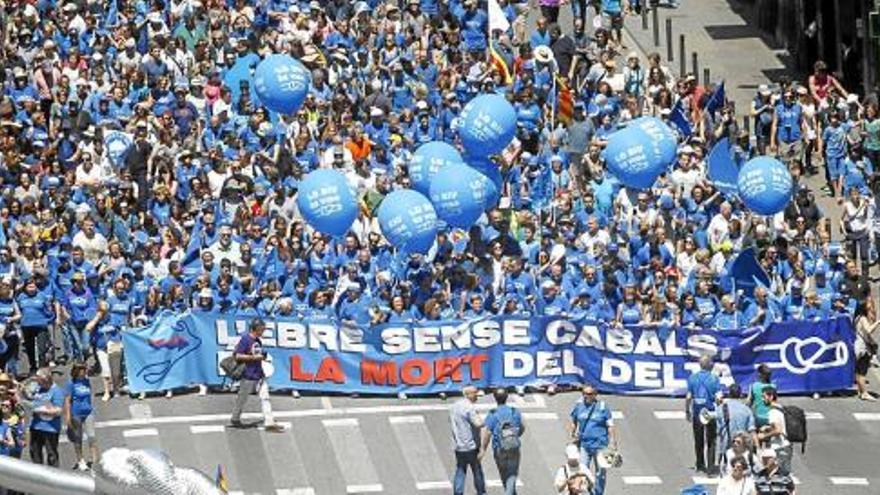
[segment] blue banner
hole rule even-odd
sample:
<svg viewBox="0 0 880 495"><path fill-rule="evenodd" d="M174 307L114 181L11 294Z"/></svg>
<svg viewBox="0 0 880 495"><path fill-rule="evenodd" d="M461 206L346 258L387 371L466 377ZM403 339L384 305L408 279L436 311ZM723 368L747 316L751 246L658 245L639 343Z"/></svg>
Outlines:
<svg viewBox="0 0 880 495"><path fill-rule="evenodd" d="M854 372L854 329L848 317L816 322L794 322L722 332L684 328L616 327L608 324L555 317L525 317L507 316L465 321L384 324L367 328L342 325L332 322L279 318L269 321L261 342L273 359L274 373L269 379L271 389L372 394L431 393L459 390L464 383L481 387L502 386L592 383L606 393L684 396L687 377L697 368L700 355L711 354L716 358L716 370L725 384L753 382L757 364L766 363L774 370L773 380L783 393L810 393L851 388ZM165 390L202 383L216 386L224 382L218 363L232 351L249 318L210 313L164 314L149 326L125 333L124 341L129 387L133 392Z"/></svg>
<svg viewBox="0 0 880 495"><path fill-rule="evenodd" d="M716 143L710 152L708 159L708 175L714 186L728 198L731 199L736 198L738 194L738 177L739 171L737 166L733 159L729 142L726 137Z"/></svg>

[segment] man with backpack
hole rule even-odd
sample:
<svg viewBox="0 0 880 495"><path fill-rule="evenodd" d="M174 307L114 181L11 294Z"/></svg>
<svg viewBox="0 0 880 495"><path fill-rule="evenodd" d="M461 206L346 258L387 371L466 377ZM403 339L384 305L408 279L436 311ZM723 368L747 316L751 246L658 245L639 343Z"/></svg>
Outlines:
<svg viewBox="0 0 880 495"><path fill-rule="evenodd" d="M504 388L497 388L493 394L497 407L488 414L485 420L485 428L482 433L482 451L486 452L491 438L495 462L499 472L504 489L505 495L515 495L520 462L521 442L520 438L525 430L520 411L513 407L507 405L508 393Z"/></svg>
<svg viewBox="0 0 880 495"><path fill-rule="evenodd" d="M759 430L757 437L761 445L776 452L779 471L786 475L791 473L791 465L793 452L792 441L806 444L806 420L803 410L795 406L789 406L783 407L778 404L778 394L776 388L765 388L763 392L764 400L771 406L768 415L768 423Z"/></svg>
<svg viewBox="0 0 880 495"><path fill-rule="evenodd" d="M688 391L686 397L686 418L692 425L696 458L696 470L710 474L715 473L716 445L715 398L721 388L719 378L712 373L713 363L711 356L705 355L700 358L700 370L688 377ZM701 419L701 415L709 417L704 425L705 417Z"/></svg>

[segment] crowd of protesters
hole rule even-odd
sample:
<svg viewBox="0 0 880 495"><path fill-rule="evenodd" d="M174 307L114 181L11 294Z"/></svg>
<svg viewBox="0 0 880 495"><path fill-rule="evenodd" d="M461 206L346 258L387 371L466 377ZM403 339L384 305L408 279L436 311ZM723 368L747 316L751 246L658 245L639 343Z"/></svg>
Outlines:
<svg viewBox="0 0 880 495"><path fill-rule="evenodd" d="M809 79L760 87L750 109L706 105L718 88L700 86L693 74L674 75L657 54L628 53L621 35L622 18L639 3L540 0L542 18L530 29L528 2L499 1L511 28L491 34L484 0L326 1L110 0L7 2L3 5L0 120L0 321L3 325L1 365L11 379L42 375L40 368L70 360L90 363L84 371L101 374L105 402L124 389L121 333L165 309L238 313L255 316L328 317L357 324L469 318L493 314L563 315L628 324L725 328L859 314L859 397L872 401L863 380L876 348L869 271L880 257L880 214L874 165L880 157L880 118L877 95L850 94L820 61ZM429 254L402 256L385 242L373 215L386 193L409 185L407 164L417 146L435 139L457 144L455 126L462 107L476 94L504 93L517 107L517 139L502 155L491 157L503 175L501 202L468 231L441 230ZM768 218L750 213L736 198L723 196L707 177L706 152L722 137L729 138L740 161L759 154L777 154L793 173L796 194L785 212ZM677 161L649 190L626 189L605 169L602 150L610 133L642 114L663 118L681 135ZM358 194L361 212L348 234L336 240L313 232L298 213L296 201L299 179L316 167L343 170ZM248 80L229 77L241 63L252 69L264 55L291 53L312 71L312 85L304 106L293 116L278 115L262 107ZM772 283L745 297L734 292L729 267L735 255L752 246ZM819 194L835 196L844 214L833 218L816 205ZM803 177L825 173L826 189L811 191ZM576 8L572 27L557 24L558 9ZM108 135L131 136L124 153L115 153ZM691 132L669 120L678 105ZM737 125L744 110L752 117L751 131Z"/></svg>

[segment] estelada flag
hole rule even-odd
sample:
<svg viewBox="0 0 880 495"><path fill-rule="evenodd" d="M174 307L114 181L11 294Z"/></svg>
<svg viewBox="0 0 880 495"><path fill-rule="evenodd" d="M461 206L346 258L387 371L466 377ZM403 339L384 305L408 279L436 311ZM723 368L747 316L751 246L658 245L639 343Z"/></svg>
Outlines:
<svg viewBox="0 0 880 495"><path fill-rule="evenodd" d="M507 59L497 50L494 42L490 42L490 46L489 53L492 66L502 75L504 84L508 85L512 83L512 74Z"/></svg>
<svg viewBox="0 0 880 495"><path fill-rule="evenodd" d="M557 96L557 117L560 122L566 125L571 124L573 117L574 95L572 90L564 80L557 78L558 89Z"/></svg>

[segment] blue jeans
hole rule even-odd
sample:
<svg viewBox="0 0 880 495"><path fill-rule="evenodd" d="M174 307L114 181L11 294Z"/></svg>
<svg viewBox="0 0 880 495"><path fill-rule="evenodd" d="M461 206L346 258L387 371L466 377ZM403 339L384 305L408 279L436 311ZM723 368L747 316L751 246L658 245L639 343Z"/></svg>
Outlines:
<svg viewBox="0 0 880 495"><path fill-rule="evenodd" d="M85 329L87 322L78 323L76 322L66 322L62 331L63 337L64 351L70 359L74 359L78 361L86 361L91 353L91 349L90 336L89 332Z"/></svg>
<svg viewBox="0 0 880 495"><path fill-rule="evenodd" d="M504 495L516 495L516 484L520 462L520 450L507 451L495 450L494 453L495 462L499 472L504 489Z"/></svg>
<svg viewBox="0 0 880 495"><path fill-rule="evenodd" d="M477 449L466 451L455 451L456 463L456 470L453 482L453 489L454 495L463 495L464 491L467 468L470 467L473 473L474 483L475 488L478 495L485 495L486 491L484 476L481 464L477 457Z"/></svg>
<svg viewBox="0 0 880 495"><path fill-rule="evenodd" d="M593 468L595 475L595 484L592 495L604 495L605 484L606 480L606 470L598 465L597 459L599 452L603 449L589 449L583 446L580 446L580 460L583 465L589 469Z"/></svg>

